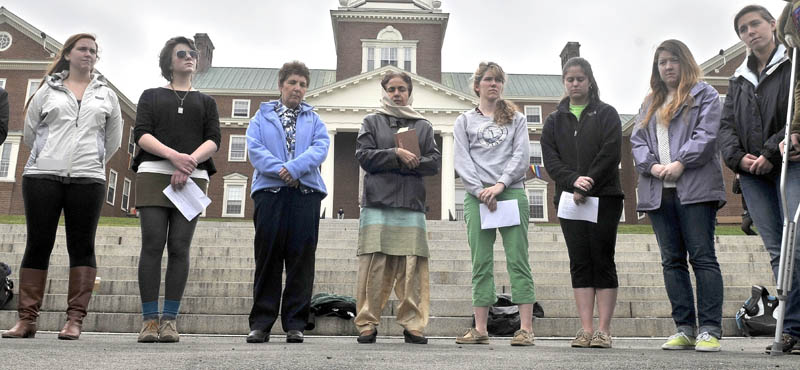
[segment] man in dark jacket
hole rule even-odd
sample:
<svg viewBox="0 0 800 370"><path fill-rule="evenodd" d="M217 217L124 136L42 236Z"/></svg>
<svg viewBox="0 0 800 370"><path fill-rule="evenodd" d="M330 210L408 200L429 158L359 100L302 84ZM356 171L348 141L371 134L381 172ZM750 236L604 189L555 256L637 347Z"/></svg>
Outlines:
<svg viewBox="0 0 800 370"><path fill-rule="evenodd" d="M9 112L8 93L2 88L0 88L0 144L4 143L7 136L8 131L9 119Z"/></svg>

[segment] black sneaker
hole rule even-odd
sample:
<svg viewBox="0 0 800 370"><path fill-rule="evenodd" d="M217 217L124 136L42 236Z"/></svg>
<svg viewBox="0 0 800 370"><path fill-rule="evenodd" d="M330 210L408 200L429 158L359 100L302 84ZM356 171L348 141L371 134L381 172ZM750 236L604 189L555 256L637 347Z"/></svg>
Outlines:
<svg viewBox="0 0 800 370"><path fill-rule="evenodd" d="M797 338L783 332L781 341L782 347L782 352L787 353L791 352L797 343ZM771 353L773 345L769 344L766 348L766 353Z"/></svg>

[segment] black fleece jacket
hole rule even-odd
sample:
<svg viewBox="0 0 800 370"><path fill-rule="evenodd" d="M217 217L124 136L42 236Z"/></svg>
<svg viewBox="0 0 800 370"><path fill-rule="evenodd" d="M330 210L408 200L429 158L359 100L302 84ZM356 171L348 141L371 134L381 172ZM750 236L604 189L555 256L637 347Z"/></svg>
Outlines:
<svg viewBox="0 0 800 370"><path fill-rule="evenodd" d="M617 111L611 106L598 100L588 103L579 120L569 111L569 97L560 102L557 109L547 117L542 131L541 142L545 168L550 177L556 181L556 191L554 195L554 203L558 203L562 191L577 192L587 196L610 197L624 197L621 187L618 168L621 157L621 123ZM579 176L588 176L594 180L594 186L587 193L572 186Z"/></svg>

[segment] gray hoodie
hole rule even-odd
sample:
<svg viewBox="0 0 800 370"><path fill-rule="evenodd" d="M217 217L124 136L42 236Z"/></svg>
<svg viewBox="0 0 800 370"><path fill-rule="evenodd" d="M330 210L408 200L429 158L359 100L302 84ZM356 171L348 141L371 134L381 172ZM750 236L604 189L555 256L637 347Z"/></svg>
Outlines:
<svg viewBox="0 0 800 370"><path fill-rule="evenodd" d="M455 169L461 179L466 191L477 197L481 190L500 182L504 183L507 188L524 188L525 174L529 166L529 139L526 120L522 113L516 112L512 122L504 125L498 125L490 118L485 116L476 109L472 109L463 113L457 118L454 129L455 149Z"/></svg>

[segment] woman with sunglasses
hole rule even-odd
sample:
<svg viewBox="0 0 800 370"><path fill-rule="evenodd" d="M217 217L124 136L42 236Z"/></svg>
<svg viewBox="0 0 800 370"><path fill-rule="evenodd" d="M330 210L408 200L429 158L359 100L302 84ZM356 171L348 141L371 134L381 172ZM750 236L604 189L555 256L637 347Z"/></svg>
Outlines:
<svg viewBox="0 0 800 370"><path fill-rule="evenodd" d="M25 106L24 141L32 150L23 172L22 187L27 229L27 240L19 275L18 322L13 328L2 334L3 338L33 338L37 330L37 321L44 294L51 252L54 246L59 219L63 210L65 222L69 269L67 321L58 336L59 339L79 339L97 273L94 240L105 193L106 163L121 144L122 122L118 98L103 76L94 70L98 46L92 34L77 34L69 37L49 68L39 88Z"/></svg>
<svg viewBox="0 0 800 370"><path fill-rule="evenodd" d="M162 192L168 185L179 191L191 180L205 192L209 177L216 172L211 156L217 151L220 140L219 118L215 101L210 97L192 89L191 80L197 66L198 54L193 40L183 37L174 37L167 41L160 53L159 60L162 75L169 83L162 87L145 90L139 99L134 136L140 149L133 161L132 169L136 171L136 207L140 216L142 244L138 270L138 279L142 305L143 327L138 338L138 342L179 342L176 320L189 272L189 250L198 217L189 221ZM160 318L158 301L161 275L161 258L166 243L168 252L163 309Z"/></svg>

